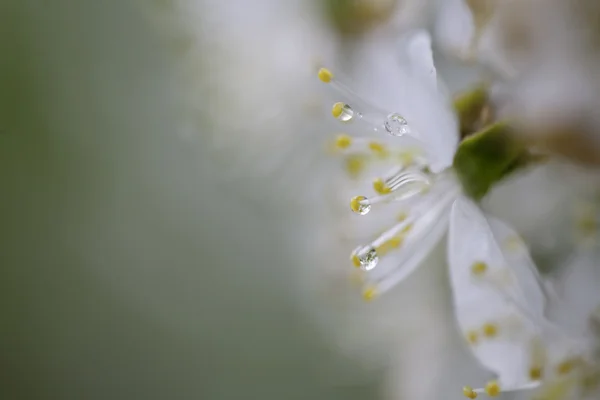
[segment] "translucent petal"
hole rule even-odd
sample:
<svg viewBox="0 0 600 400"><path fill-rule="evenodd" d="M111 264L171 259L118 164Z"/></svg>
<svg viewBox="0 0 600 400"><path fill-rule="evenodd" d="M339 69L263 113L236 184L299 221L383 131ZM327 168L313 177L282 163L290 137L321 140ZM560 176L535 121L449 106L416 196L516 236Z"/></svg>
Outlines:
<svg viewBox="0 0 600 400"><path fill-rule="evenodd" d="M468 50L475 31L475 27L472 14L468 6L464 0L441 0L436 23L435 30L436 39L445 50L461 56L466 56Z"/></svg>
<svg viewBox="0 0 600 400"><path fill-rule="evenodd" d="M432 64L429 60L430 55L426 51L429 38L426 33L415 33L408 39L400 41L386 41L377 36L371 41L365 40L355 53L358 64L355 74L356 92L363 94L369 101L380 108L401 114L406 120L411 128L417 133L430 162L430 169L434 172L442 171L451 165L458 141L458 124L450 103L450 99L444 97L432 83ZM422 79L428 75L430 79Z"/></svg>
<svg viewBox="0 0 600 400"><path fill-rule="evenodd" d="M534 263L525 244L518 234L507 224L493 217L487 217L495 242L499 245L506 263L511 269L515 275L521 289L520 295L523 297L523 303L527 305L532 314L540 316L544 314L547 298L544 292L544 285L541 279Z"/></svg>
<svg viewBox="0 0 600 400"><path fill-rule="evenodd" d="M411 230L405 235L401 248L389 262L374 270L369 276L369 282L375 284L380 294L392 288L412 274L439 241L447 230L448 222L448 209L455 195L451 190L444 197L436 197L435 202L423 202L422 207L416 211L418 215L415 219Z"/></svg>
<svg viewBox="0 0 600 400"><path fill-rule="evenodd" d="M537 333L536 327L521 309L527 306L517 279L520 274L515 274L509 266L485 216L478 206L463 196L454 202L450 217L448 256L455 311L459 325L464 334L476 331L482 339L470 347L481 364L497 374L502 386L509 387L519 387L531 381L528 374L531 358L530 342ZM486 324L495 326L497 332L491 337L486 337L483 328ZM529 288L543 298L540 287ZM485 268L473 269L477 263L485 265Z"/></svg>
<svg viewBox="0 0 600 400"><path fill-rule="evenodd" d="M554 287L563 305L554 314L555 318L560 321L561 325L568 327L571 332L585 333L588 329L596 324L597 315L600 305L600 269L598 265L599 254L596 249L577 251L554 281Z"/></svg>
<svg viewBox="0 0 600 400"><path fill-rule="evenodd" d="M405 48L405 51L401 55L405 56L412 69L414 74L421 77L425 83L430 84L433 88L437 88L437 73L434 63L431 45L431 38L428 32L423 30L419 30L408 34L406 36L401 44L401 48Z"/></svg>

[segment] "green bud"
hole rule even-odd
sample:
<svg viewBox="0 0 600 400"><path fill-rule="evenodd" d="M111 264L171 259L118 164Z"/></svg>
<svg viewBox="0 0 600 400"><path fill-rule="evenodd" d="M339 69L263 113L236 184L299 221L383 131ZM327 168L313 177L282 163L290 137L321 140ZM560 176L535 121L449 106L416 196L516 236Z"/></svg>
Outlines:
<svg viewBox="0 0 600 400"><path fill-rule="evenodd" d="M475 132L480 130L483 126L487 125L492 117L491 108L489 104L488 88L487 85L482 84L470 90L460 94L454 99L453 106L460 122L460 134L462 138L466 137Z"/></svg>

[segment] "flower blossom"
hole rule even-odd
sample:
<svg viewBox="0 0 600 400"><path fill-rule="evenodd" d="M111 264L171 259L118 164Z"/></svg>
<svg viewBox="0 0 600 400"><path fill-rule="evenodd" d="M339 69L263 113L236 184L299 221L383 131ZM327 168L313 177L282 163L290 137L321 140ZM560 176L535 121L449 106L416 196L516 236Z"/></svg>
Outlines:
<svg viewBox="0 0 600 400"><path fill-rule="evenodd" d="M583 307L579 319L573 317L567 322L560 319L576 314L569 299L559 295L539 273L519 235L507 224L485 213L466 193L452 164L459 144L458 122L444 93L439 90L428 34L417 31L404 40L398 64L403 86L389 90L399 94L397 109L384 109L358 95L339 81L329 69L321 68L318 73L320 80L332 86L340 96L348 100L335 102L332 108L333 117L367 135L339 134L333 145L334 152L343 158L345 171L354 180L350 190L362 190L350 199L350 208L357 218L348 227L348 237L362 241L350 254L350 262L362 271L364 280L363 297L369 300L390 290L410 275L447 232L448 236L448 260L454 307L458 327L479 363L495 375L495 379L475 389L465 385L464 394L472 399L482 392L492 397L504 392L527 392L535 389L543 396L561 394L551 399L566 399L566 392L588 393L597 379L598 370L594 358L596 338L584 321L589 322L597 309ZM567 270L577 270L571 276L589 275L594 269L579 271L582 261L575 261ZM594 307L600 306L600 298L592 296L587 302ZM589 253L583 266L591 266ZM373 178L369 185L363 178L369 175Z"/></svg>
<svg viewBox="0 0 600 400"><path fill-rule="evenodd" d="M334 102L332 109L332 116L365 135L358 137L343 133L335 139L334 149L344 160L346 171L361 191L350 198L350 209L357 215L353 223L356 230L348 234L360 238L362 243L351 252L350 259L352 264L364 272L363 297L368 300L391 289L414 271L448 230L449 220L455 218L455 203L467 198L452 166L459 142L459 130L457 118L452 109L448 97L438 88L437 75L433 60L429 35L423 31L416 31L402 40L400 53L396 61L399 87L391 87L382 97L395 98L396 109L391 110L382 108L358 95L338 80L330 70L321 68L318 73L320 80L332 86L339 96L346 98L348 102ZM452 237L463 233L450 231L450 244L456 240ZM365 175L373 178L370 184L365 182Z"/></svg>
<svg viewBox="0 0 600 400"><path fill-rule="evenodd" d="M596 398L600 381L600 371L596 351L600 342L593 326L598 323L600 300L598 285L600 273L597 268L598 246L582 246L555 278L546 280L539 276L525 246L511 228L495 218L484 219L475 205L467 201L455 202L450 230L449 260L455 311L459 327L474 355L484 367L495 374L496 378L480 388L474 389L467 385L463 390L466 397L473 399L481 392L494 397L501 392L519 392L530 396L530 390L537 389L534 398L554 400Z"/></svg>

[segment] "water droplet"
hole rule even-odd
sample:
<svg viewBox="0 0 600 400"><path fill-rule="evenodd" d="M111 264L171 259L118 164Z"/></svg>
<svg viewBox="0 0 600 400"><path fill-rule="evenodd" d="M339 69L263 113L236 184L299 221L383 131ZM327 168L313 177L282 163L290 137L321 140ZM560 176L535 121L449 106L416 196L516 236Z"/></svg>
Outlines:
<svg viewBox="0 0 600 400"><path fill-rule="evenodd" d="M364 196L356 196L351 199L350 203L350 207L353 212L360 215L366 215L371 209L371 205L368 199Z"/></svg>
<svg viewBox="0 0 600 400"><path fill-rule="evenodd" d="M376 251L374 247L370 247L358 253L358 256L360 264L360 268L365 271L369 271L375 268L379 260L379 258Z"/></svg>
<svg viewBox="0 0 600 400"><path fill-rule="evenodd" d="M410 129L406 120L401 115L396 113L391 113L387 118L384 124L387 131L390 135L395 136L401 136L410 133Z"/></svg>
<svg viewBox="0 0 600 400"><path fill-rule="evenodd" d="M334 117L343 122L347 122L351 121L354 117L355 113L351 106L347 104L343 103L335 103L332 110L332 113Z"/></svg>

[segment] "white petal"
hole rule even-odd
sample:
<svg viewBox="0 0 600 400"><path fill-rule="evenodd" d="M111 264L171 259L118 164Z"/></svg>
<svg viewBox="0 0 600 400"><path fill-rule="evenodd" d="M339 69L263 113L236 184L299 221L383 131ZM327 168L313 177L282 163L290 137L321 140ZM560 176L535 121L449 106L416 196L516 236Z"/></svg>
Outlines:
<svg viewBox="0 0 600 400"><path fill-rule="evenodd" d="M528 250L525 244L518 234L508 225L502 221L492 217L487 218L495 242L499 245L506 264L510 266L522 290L523 302L528 305L531 312L535 315L543 315L547 299L544 290L544 285L539 275L537 268L531 258Z"/></svg>
<svg viewBox="0 0 600 400"><path fill-rule="evenodd" d="M598 265L599 256L598 251L592 250L581 250L572 257L567 263L565 268L557 278L554 285L558 294L564 302L564 306L557 317L563 325L570 327L572 331L583 333L593 324L600 305L600 269Z"/></svg>
<svg viewBox="0 0 600 400"><path fill-rule="evenodd" d="M464 197L460 197L455 203L452 212L452 220L450 231L449 259L451 267L456 266L460 278L471 280L471 266L478 261L485 262L488 266L489 272L497 277L504 275L510 280L502 289L518 307L522 307L530 316L536 318L543 315L546 299L536 268L519 236L512 229L502 222L492 217L488 219L475 203ZM511 245L518 248L511 250Z"/></svg>
<svg viewBox="0 0 600 400"><path fill-rule="evenodd" d="M503 386L508 387L520 386L529 382L528 372L531 354L530 343L536 332L526 314L537 310L526 303L529 298L543 297L540 288L528 288L535 293L525 295L519 286L520 282L516 278L528 273L522 271L515 273L510 269L488 221L477 205L462 196L453 203L450 221L448 256L453 297L456 315L460 328L465 334L470 331L480 329L486 323L494 324L498 329L498 336L490 338L483 338L471 348L478 359L484 366L496 373ZM487 264L487 269L482 276L474 276L471 267L478 262ZM516 269L523 266L515 265Z"/></svg>
<svg viewBox="0 0 600 400"><path fill-rule="evenodd" d="M415 75L421 77L426 84L431 84L433 88L437 88L437 73L434 63L431 45L431 38L428 32L423 30L419 30L406 35L400 47L405 49L401 55L406 57Z"/></svg>
<svg viewBox="0 0 600 400"><path fill-rule="evenodd" d="M451 165L458 141L458 124L450 103L450 99L444 97L432 83L432 65L426 50L428 39L427 35L420 33L413 36L414 40L402 40L400 50L397 41L389 41L375 40L363 43L355 55L361 62L355 73L356 91L367 98L370 102L387 111L399 113L406 119L411 127L417 132L430 161L432 171L439 172Z"/></svg>
<svg viewBox="0 0 600 400"><path fill-rule="evenodd" d="M464 0L441 0L438 13L435 29L435 33L437 41L445 50L460 56L465 56L468 49L475 29L472 13Z"/></svg>

